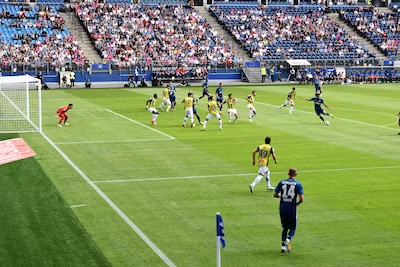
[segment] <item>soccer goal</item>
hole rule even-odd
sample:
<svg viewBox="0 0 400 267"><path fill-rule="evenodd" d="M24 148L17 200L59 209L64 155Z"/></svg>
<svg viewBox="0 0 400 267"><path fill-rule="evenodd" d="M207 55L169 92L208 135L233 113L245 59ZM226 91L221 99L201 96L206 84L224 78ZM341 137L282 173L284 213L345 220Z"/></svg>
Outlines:
<svg viewBox="0 0 400 267"><path fill-rule="evenodd" d="M22 75L20 76L6 76L0 77L0 133L11 133L34 132L42 132L41 96L41 85L40 80L28 75Z"/></svg>

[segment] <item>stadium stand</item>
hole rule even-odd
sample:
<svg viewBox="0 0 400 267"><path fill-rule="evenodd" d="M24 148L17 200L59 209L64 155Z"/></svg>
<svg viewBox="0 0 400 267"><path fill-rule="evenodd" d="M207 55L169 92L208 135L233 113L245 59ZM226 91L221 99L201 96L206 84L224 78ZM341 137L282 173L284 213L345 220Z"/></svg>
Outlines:
<svg viewBox="0 0 400 267"><path fill-rule="evenodd" d="M366 48L358 43L357 36L351 36L332 19L325 15L325 7L318 5L303 5L299 7L289 6L272 6L264 7L260 6L220 5L215 5L210 8L211 12L239 43L243 44L254 59L260 60L307 59L311 61L319 59L323 59L328 61L349 61L360 58L374 58L373 54L369 52Z"/></svg>
<svg viewBox="0 0 400 267"><path fill-rule="evenodd" d="M362 10L350 12L341 12L340 18L345 21L357 31L361 35L369 40L390 58L398 58L400 54L399 44L400 32L399 16L394 13L386 13L371 9L367 11Z"/></svg>
<svg viewBox="0 0 400 267"><path fill-rule="evenodd" d="M51 64L57 66L61 64L68 63L83 64L85 60L83 53L78 43L65 26L64 21L56 9L60 5L41 5L32 7L28 5L18 4L0 4L0 65L3 66L16 63L19 64L34 64L38 65L45 64Z"/></svg>
<svg viewBox="0 0 400 267"><path fill-rule="evenodd" d="M75 11L86 28L93 41L96 48L103 58L115 64L122 65L143 64L148 65L157 61L161 62L163 66L176 66L178 62L186 67L199 64L208 64L213 66L223 64L230 60L239 61L226 41L214 30L210 26L205 19L201 17L197 11L188 5L182 6L153 6L147 5L143 6L123 4L115 5L108 5L96 2L86 3L75 3Z"/></svg>

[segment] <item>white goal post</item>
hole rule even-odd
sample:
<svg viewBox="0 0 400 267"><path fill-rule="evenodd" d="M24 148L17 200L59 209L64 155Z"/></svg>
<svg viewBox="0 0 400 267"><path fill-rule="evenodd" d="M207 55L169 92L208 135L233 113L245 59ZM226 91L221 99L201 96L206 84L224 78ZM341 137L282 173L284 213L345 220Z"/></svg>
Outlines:
<svg viewBox="0 0 400 267"><path fill-rule="evenodd" d="M28 75L23 75L19 76L4 76L0 77L0 133L42 132L42 122L41 89L41 84L40 80Z"/></svg>

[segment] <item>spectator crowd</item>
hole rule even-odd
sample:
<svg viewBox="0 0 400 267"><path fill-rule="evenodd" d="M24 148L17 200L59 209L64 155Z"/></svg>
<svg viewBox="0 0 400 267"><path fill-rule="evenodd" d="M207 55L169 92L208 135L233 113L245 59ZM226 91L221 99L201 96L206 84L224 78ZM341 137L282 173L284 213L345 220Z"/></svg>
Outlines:
<svg viewBox="0 0 400 267"><path fill-rule="evenodd" d="M21 5L17 12L3 11L0 15L0 67L14 63L25 64L37 64L35 65L50 64L57 66L67 63L83 64L86 59L77 41L69 32L65 26L65 22L58 12L51 6L39 6L33 7Z"/></svg>
<svg viewBox="0 0 400 267"><path fill-rule="evenodd" d="M356 36L352 36L342 27L332 19L325 15L323 8L306 10L304 9L298 10L297 7L289 7L285 9L278 9L272 7L227 8L214 6L211 11L216 15L218 20L223 23L237 41L246 46L253 58L260 59L266 56L278 56L278 58L304 58L305 55L313 55L317 57L325 54L331 57L344 58L368 58L375 57L365 47L359 44Z"/></svg>
<svg viewBox="0 0 400 267"><path fill-rule="evenodd" d="M130 4L111 4L95 2L77 2L74 6L76 13L86 27L97 49L103 58L116 64L123 66L138 64L149 64L155 61L161 61L164 66L178 66L178 61L181 66L190 66L200 64L208 64L212 65L225 64L229 61L241 61L235 55L228 43L221 37L195 9L189 6L141 6Z"/></svg>

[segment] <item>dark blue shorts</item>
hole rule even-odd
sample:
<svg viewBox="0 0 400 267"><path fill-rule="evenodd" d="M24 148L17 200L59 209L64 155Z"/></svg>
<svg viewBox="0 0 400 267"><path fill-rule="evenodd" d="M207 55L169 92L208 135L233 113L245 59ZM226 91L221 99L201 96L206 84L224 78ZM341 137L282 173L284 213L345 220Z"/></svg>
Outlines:
<svg viewBox="0 0 400 267"><path fill-rule="evenodd" d="M223 97L217 97L216 102L219 103L223 103L224 100Z"/></svg>
<svg viewBox="0 0 400 267"><path fill-rule="evenodd" d="M296 229L297 225L297 217L296 213L290 212L282 212L281 210L280 214L281 222L283 228L290 229Z"/></svg>
<svg viewBox="0 0 400 267"><path fill-rule="evenodd" d="M193 114L196 114L197 112L196 108L193 107Z"/></svg>
<svg viewBox="0 0 400 267"><path fill-rule="evenodd" d="M324 109L320 108L321 109L315 109L316 114L319 116L322 114L322 115L326 115L324 114L326 113Z"/></svg>
<svg viewBox="0 0 400 267"><path fill-rule="evenodd" d="M176 96L174 96L170 95L170 100L171 102L175 102L176 100Z"/></svg>

